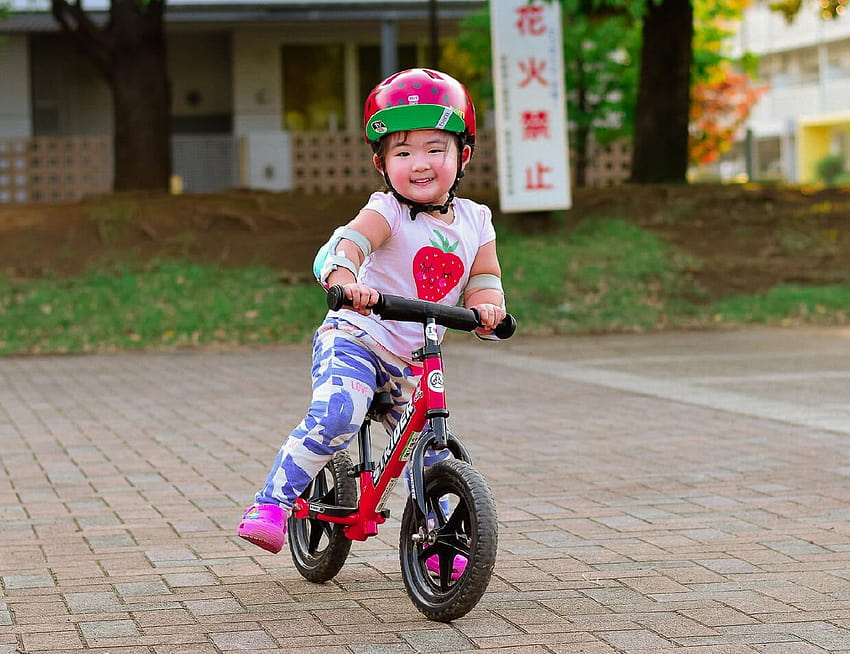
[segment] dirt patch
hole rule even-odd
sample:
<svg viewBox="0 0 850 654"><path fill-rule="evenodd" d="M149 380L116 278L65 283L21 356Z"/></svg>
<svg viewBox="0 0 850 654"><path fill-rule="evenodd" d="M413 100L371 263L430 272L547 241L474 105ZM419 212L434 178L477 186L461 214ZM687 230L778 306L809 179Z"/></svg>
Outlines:
<svg viewBox="0 0 850 654"><path fill-rule="evenodd" d="M173 196L164 194L134 193L94 198L72 204L0 206L0 269L9 276L75 275L92 266L121 263L137 266L158 260L176 258L234 266L261 264L273 267L292 279L308 278L313 255L334 227L352 218L367 198L361 193L348 196L307 196L299 194L234 191L212 194ZM699 186L583 188L574 193L574 207L564 215L569 228L589 216L624 218L667 239L679 249L695 256L692 275L714 297L765 290L779 283L823 284L850 281L850 190L832 189L808 192L804 189L766 186ZM543 231L556 225L558 220L542 215L500 214L496 196L474 196L494 209L495 221L526 231Z"/></svg>

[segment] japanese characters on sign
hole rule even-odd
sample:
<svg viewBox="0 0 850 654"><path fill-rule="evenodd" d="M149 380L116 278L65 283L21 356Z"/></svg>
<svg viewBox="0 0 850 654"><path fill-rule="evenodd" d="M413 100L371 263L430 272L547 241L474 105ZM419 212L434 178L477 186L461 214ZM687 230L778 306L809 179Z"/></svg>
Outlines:
<svg viewBox="0 0 850 654"><path fill-rule="evenodd" d="M559 1L495 0L490 3L494 77L496 129L501 210L507 212L560 209L569 208L571 204L560 10Z"/></svg>

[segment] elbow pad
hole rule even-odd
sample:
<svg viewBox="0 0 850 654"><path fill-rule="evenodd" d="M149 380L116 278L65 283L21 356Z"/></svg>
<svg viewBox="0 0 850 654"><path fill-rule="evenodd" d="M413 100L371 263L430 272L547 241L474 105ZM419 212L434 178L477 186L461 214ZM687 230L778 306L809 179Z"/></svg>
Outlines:
<svg viewBox="0 0 850 654"><path fill-rule="evenodd" d="M319 249L313 263L313 273L316 279L323 287L327 288L327 279L331 272L339 268L344 268L350 271L356 277L359 269L358 265L345 255L344 251L339 250L339 242L344 239L351 241L360 249L363 254L364 259L371 254L372 249L370 240L362 234L346 226L336 229L326 243Z"/></svg>
<svg viewBox="0 0 850 654"><path fill-rule="evenodd" d="M501 306L505 309L505 301L503 287L499 276L491 274L478 274L470 277L464 290L464 295L473 291L484 289L488 289L497 290L502 296L502 301Z"/></svg>
<svg viewBox="0 0 850 654"><path fill-rule="evenodd" d="M506 308L504 293L500 277L492 274L478 274L471 276L464 290L464 294L477 290L484 289L490 289L499 291L502 297L501 307ZM501 340L493 334L485 335L479 334L477 331L472 333L480 340L496 341Z"/></svg>

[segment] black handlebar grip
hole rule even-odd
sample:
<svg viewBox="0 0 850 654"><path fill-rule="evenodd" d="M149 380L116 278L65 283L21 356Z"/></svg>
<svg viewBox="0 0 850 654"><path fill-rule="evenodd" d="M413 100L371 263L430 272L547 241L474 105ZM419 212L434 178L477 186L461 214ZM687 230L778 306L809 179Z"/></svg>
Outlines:
<svg viewBox="0 0 850 654"><path fill-rule="evenodd" d="M379 294L379 299L371 308L385 319L419 322L424 322L426 317L434 317L438 323L449 328L470 331L481 323L476 310L445 306L425 301ZM345 306L351 306L351 301L346 297L342 286L335 285L328 290L326 298L329 309L336 311ZM503 340L511 337L516 332L517 322L512 315L508 314L493 331L496 337Z"/></svg>
<svg viewBox="0 0 850 654"><path fill-rule="evenodd" d="M493 334L502 340L507 339L514 335L517 328L517 321L511 314L507 314L504 319L500 322L494 330Z"/></svg>
<svg viewBox="0 0 850 654"><path fill-rule="evenodd" d="M330 310L336 311L340 309L345 305L351 302L346 298L343 287L339 285L335 285L328 289L327 298L327 305Z"/></svg>

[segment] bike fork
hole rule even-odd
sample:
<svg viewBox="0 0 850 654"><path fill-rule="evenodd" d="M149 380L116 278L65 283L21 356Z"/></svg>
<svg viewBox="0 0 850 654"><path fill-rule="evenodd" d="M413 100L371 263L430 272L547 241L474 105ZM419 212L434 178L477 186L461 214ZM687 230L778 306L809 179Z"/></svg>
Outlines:
<svg viewBox="0 0 850 654"><path fill-rule="evenodd" d="M428 449L439 451L448 449L454 458L459 459L471 464L472 460L469 453L460 441L449 432L446 416L431 417L428 427L416 447L408 463L409 469L409 490L419 517L423 524L427 518L428 509L426 505L424 487L425 455Z"/></svg>

